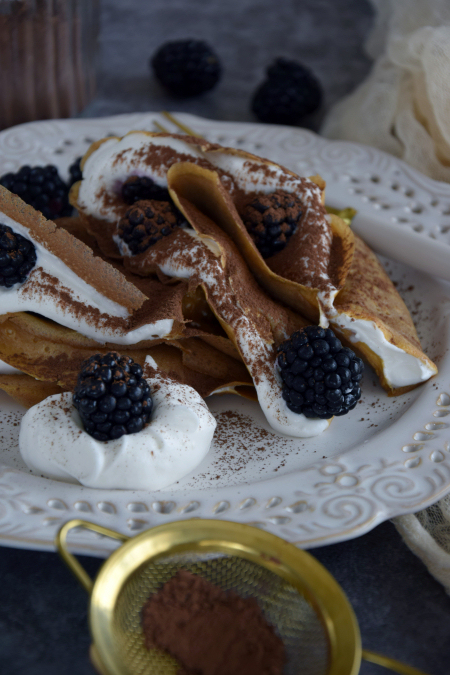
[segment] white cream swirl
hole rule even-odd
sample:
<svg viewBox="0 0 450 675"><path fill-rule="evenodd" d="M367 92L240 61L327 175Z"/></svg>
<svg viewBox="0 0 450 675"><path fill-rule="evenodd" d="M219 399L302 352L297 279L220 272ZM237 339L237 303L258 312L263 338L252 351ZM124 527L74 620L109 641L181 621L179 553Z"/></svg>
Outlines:
<svg viewBox="0 0 450 675"><path fill-rule="evenodd" d="M148 356L145 363L151 368L151 375L146 378L152 390L153 408L150 422L142 431L105 442L97 441L84 431L79 414L73 406L71 393L64 393L51 396L29 409L22 419L19 438L19 446L22 457L30 469L49 478L96 488L143 490L161 490L190 473L208 453L216 425L215 419L198 393L190 387L179 383L158 371L155 361Z"/></svg>
<svg viewBox="0 0 450 675"><path fill-rule="evenodd" d="M344 330L346 336L353 344L362 343L379 356L383 365L383 374L387 382L393 389L412 385L426 381L436 374L436 369L432 368L429 361L421 360L417 357L404 351L387 340L382 331L373 321L349 318L346 314L337 313L333 316L331 324Z"/></svg>
<svg viewBox="0 0 450 675"><path fill-rule="evenodd" d="M179 161L195 161L203 154L196 146L177 138L153 136L144 132L134 131L129 133L121 139L112 138L102 143L87 159L83 168L83 179L80 185L77 201L80 208L94 217L115 222L117 218L115 207L106 197L117 197L125 180L131 176L147 176L161 186L167 186L167 172L170 165L169 160L171 155L180 156ZM156 154L158 150L162 153L159 160L151 162L152 155Z"/></svg>

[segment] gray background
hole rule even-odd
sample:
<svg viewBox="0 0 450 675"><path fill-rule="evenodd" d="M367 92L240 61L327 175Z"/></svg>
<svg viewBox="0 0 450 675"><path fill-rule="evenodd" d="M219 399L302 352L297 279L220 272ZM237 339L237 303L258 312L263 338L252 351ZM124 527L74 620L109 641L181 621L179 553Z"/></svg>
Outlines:
<svg viewBox="0 0 450 675"><path fill-rule="evenodd" d="M301 61L312 69L323 84L326 106L311 120L316 126L326 108L350 91L370 70L370 62L363 52L363 41L372 23L373 17L370 3L365 0L141 0L102 0L99 58L100 73L98 96L84 111L83 116L95 116L164 109L183 111L223 120L250 121L254 119L249 109L251 94L264 78L265 68L279 55ZM181 101L166 94L150 74L149 58L163 42L188 37L204 39L215 49L223 65L223 78L215 89L199 97Z"/></svg>
<svg viewBox="0 0 450 675"><path fill-rule="evenodd" d="M252 93L263 77L265 67L277 56L295 58L310 66L322 82L325 92L324 108L304 123L317 130L327 108L362 80L371 67L361 47L373 20L371 5L364 0L240 0L190 0L103 0L99 46L99 86L96 98L83 113L85 117L151 110L172 109L224 120L250 121L249 103ZM450 671L450 598L403 543L392 524L385 523L363 537L312 551L342 585L356 612L365 646L403 660L433 675L447 675ZM52 554L3 548L0 552L0 673L7 675L93 675L88 660L87 597L56 556ZM167 96L149 74L148 60L158 46L168 40L189 37L203 38L215 47L224 67L223 79L216 89L200 97L182 102ZM381 675L384 669L364 664L360 675ZM93 575L100 564L98 560L85 558L83 563Z"/></svg>

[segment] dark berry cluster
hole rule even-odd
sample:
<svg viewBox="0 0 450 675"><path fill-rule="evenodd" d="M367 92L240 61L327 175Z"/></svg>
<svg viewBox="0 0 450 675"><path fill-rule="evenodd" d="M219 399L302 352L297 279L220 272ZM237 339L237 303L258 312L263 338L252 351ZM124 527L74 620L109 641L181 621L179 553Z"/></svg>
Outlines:
<svg viewBox="0 0 450 675"><path fill-rule="evenodd" d="M35 265L36 261L36 250L34 244L23 236L13 231L11 227L5 225L0 223L0 285L9 288L18 283L23 283Z"/></svg>
<svg viewBox="0 0 450 675"><path fill-rule="evenodd" d="M73 404L80 414L86 432L100 442L119 438L126 434L136 433L143 429L149 420L152 409L152 401L150 388L143 376L142 367L127 356L121 356L116 352L111 352L105 355L97 354L84 361L73 395Z"/></svg>
<svg viewBox="0 0 450 675"><path fill-rule="evenodd" d="M206 42L199 40L189 39L169 42L160 47L151 59L150 64L157 79L173 96L184 97L194 96L210 90L217 84L221 75L221 67L218 57Z"/></svg>
<svg viewBox="0 0 450 675"><path fill-rule="evenodd" d="M244 224L261 254L265 258L272 256L283 249L294 232L301 218L303 211L302 203L296 195L279 190L271 194L259 194L244 206L240 214Z"/></svg>
<svg viewBox="0 0 450 675"><path fill-rule="evenodd" d="M82 180L81 161L83 157L79 157L69 166L69 182L68 186L69 188L75 183Z"/></svg>
<svg viewBox="0 0 450 675"><path fill-rule="evenodd" d="M259 86L253 97L251 107L253 112L260 121L268 123L296 125L307 115L313 112L320 106L322 99L322 91L321 86L314 74L307 68L301 64L284 58L278 58L267 70L266 80Z"/></svg>
<svg viewBox="0 0 450 675"><path fill-rule="evenodd" d="M176 228L185 223L179 211L169 202L150 200L143 200L137 202L127 210L126 215L119 221L118 235L127 245L133 255L143 252L162 238L171 234Z"/></svg>
<svg viewBox="0 0 450 675"><path fill-rule="evenodd" d="M57 168L52 165L41 167L32 167L25 165L16 173L7 173L0 177L0 184L40 212L47 218L52 220L63 216L70 216L73 212L68 200L68 186L59 176Z"/></svg>
<svg viewBox="0 0 450 675"><path fill-rule="evenodd" d="M301 413L309 418L317 418L328 419L334 416L344 415L355 407L361 395L359 383L363 375L364 365L361 359L350 349L344 348L331 329L326 329L316 326L309 326L294 333L290 338L280 345L277 362L283 382L282 395L289 409L297 413Z"/></svg>
<svg viewBox="0 0 450 675"><path fill-rule="evenodd" d="M140 200L147 200L170 201L170 197L168 189L155 183L151 178L143 176L130 176L125 182L122 187L122 197L125 202L126 203L131 205Z"/></svg>

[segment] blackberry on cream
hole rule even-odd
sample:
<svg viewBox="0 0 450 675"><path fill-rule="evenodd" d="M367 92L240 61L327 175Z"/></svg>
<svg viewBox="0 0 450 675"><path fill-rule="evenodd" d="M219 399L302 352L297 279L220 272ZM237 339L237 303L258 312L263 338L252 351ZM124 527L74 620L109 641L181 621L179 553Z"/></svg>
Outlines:
<svg viewBox="0 0 450 675"><path fill-rule="evenodd" d="M126 179L122 186L121 193L123 199L126 204L133 204L138 201L143 200L171 201L167 187L159 185L151 178L146 176L131 176Z"/></svg>
<svg viewBox="0 0 450 675"><path fill-rule="evenodd" d="M124 242L133 255L143 252L162 238L171 234L178 227L186 223L179 211L169 201L160 201L152 199L138 201L130 207L120 221L118 229L118 239Z"/></svg>
<svg viewBox="0 0 450 675"><path fill-rule="evenodd" d="M303 207L299 198L295 195L281 190L268 194L263 193L255 195L243 207L240 215L246 228L263 258L268 258L284 249L299 223L303 214Z"/></svg>
<svg viewBox="0 0 450 675"><path fill-rule="evenodd" d="M181 384L159 370L155 361L148 356L144 365L144 378L152 393L153 406L150 420L139 433L128 433L104 442L98 440L85 431L81 417L72 403L72 394L67 392L50 396L27 411L22 420L19 437L19 447L22 458L31 470L52 479L80 483L86 487L110 489L148 490L160 490L178 481L196 468L208 453L216 426L216 422L200 395L191 387Z"/></svg>
<svg viewBox="0 0 450 675"><path fill-rule="evenodd" d="M294 334L279 346L277 363L283 382L282 395L289 409L308 418L329 419L334 416L341 416L354 409L361 396L360 382L364 371L364 363L349 348L345 348L331 329L324 329L318 326L307 326Z"/></svg>
<svg viewBox="0 0 450 675"><path fill-rule="evenodd" d="M106 441L119 438L125 434L137 433L143 429L149 420L152 409L152 401L150 387L143 377L142 367L127 356L121 356L116 352L110 352L105 355L97 354L86 360L82 365L73 397L73 404L80 414L86 432L98 441Z"/></svg>

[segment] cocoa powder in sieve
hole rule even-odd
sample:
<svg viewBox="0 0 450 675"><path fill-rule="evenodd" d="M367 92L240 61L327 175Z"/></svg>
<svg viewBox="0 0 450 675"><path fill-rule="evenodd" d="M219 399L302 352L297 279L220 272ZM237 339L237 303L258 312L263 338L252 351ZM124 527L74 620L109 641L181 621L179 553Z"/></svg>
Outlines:
<svg viewBox="0 0 450 675"><path fill-rule="evenodd" d="M281 675L285 659L284 642L276 635L272 626L267 622L254 598L243 598L232 591L226 592L203 578L184 570L179 570L157 593L151 596L144 606L142 614L145 645L148 649L159 648L167 652L178 660L182 666L177 675L267 675Z"/></svg>

